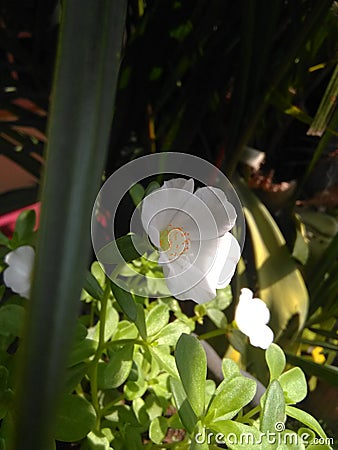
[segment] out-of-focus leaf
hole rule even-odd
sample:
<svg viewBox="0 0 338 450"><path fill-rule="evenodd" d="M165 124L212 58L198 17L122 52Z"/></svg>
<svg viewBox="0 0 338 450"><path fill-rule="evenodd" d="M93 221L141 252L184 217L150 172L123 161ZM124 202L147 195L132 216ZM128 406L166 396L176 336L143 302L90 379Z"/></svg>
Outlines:
<svg viewBox="0 0 338 450"><path fill-rule="evenodd" d="M287 249L285 241L277 225L266 208L241 180L237 179L235 185L240 196L252 239L255 261L259 285L260 298L264 300L270 308L271 314L270 324L274 331L277 340L287 328L290 320L296 320L297 325L295 333L303 327L307 313L308 303L308 293L302 276Z"/></svg>
<svg viewBox="0 0 338 450"><path fill-rule="evenodd" d="M140 183L136 183L130 188L129 193L132 199L135 206L136 206L141 202L143 198L145 193L145 189L143 187Z"/></svg>
<svg viewBox="0 0 338 450"><path fill-rule="evenodd" d="M335 386L338 386L338 368L334 366L330 365L321 365L301 357L286 353L286 357L288 362L303 369L307 374L315 376Z"/></svg>
<svg viewBox="0 0 338 450"><path fill-rule="evenodd" d="M309 330L319 335L326 337L326 338L338 340L338 334L336 331L332 330L333 331L317 328L311 328L310 326Z"/></svg>
<svg viewBox="0 0 338 450"><path fill-rule="evenodd" d="M316 136L321 136L325 130L329 121L331 115L337 103L338 81L338 64L337 64L331 78L320 104L317 112L310 127L307 132L307 135Z"/></svg>
<svg viewBox="0 0 338 450"><path fill-rule="evenodd" d="M338 352L338 345L337 345L323 341L307 339L300 339L299 342L315 347L319 346L325 348L323 349L332 350Z"/></svg>
<svg viewBox="0 0 338 450"><path fill-rule="evenodd" d="M63 397L58 409L55 435L57 440L68 442L74 442L83 439L92 428L95 422L96 415L93 406L84 398L74 395L67 394Z"/></svg>

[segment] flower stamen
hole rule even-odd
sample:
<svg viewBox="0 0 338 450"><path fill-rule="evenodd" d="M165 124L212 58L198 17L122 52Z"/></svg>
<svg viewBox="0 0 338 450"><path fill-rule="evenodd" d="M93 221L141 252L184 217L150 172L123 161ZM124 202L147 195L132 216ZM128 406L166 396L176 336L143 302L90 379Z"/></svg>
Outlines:
<svg viewBox="0 0 338 450"><path fill-rule="evenodd" d="M160 245L162 250L168 252L168 257L170 261L179 257L189 249L190 243L189 233L185 232L182 227L173 227L170 223L168 228L161 231L160 234Z"/></svg>

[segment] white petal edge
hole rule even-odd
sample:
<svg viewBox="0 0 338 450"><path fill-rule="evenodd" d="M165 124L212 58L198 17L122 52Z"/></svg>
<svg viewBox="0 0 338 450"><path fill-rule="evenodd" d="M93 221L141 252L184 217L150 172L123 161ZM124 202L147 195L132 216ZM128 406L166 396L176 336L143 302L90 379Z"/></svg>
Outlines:
<svg viewBox="0 0 338 450"><path fill-rule="evenodd" d="M264 350L268 348L273 341L274 337L274 333L273 332L267 325L262 325L264 326L258 327L253 331L251 335L249 335L249 339L252 346L263 348Z"/></svg>
<svg viewBox="0 0 338 450"><path fill-rule="evenodd" d="M207 187L200 188L196 190L195 195L203 201L209 209L213 216L217 226L218 232L218 237L223 236L224 234L232 229L236 221L237 215L236 211L234 207L227 199L225 193L220 189L209 186L205 186Z"/></svg>

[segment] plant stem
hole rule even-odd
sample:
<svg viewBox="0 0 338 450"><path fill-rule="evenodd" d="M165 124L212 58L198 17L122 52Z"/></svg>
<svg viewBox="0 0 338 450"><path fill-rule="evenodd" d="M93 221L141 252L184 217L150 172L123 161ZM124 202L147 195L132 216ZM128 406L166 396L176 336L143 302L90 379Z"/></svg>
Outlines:
<svg viewBox="0 0 338 450"><path fill-rule="evenodd" d="M99 401L98 394L98 364L100 360L105 347L105 330L106 316L107 306L110 292L110 284L107 279L103 297L101 303L100 311L99 330L99 341L98 345L92 364L91 383L91 387L92 403L96 412L96 427L97 431L100 431L100 420L101 418Z"/></svg>
<svg viewBox="0 0 338 450"><path fill-rule="evenodd" d="M225 329L216 329L209 332L203 334L199 336L198 337L199 340L206 340L217 336L224 335L225 335L226 331Z"/></svg>
<svg viewBox="0 0 338 450"><path fill-rule="evenodd" d="M257 414L260 411L261 407L262 406L258 405L250 411L248 413L241 417L240 421L244 423L245 422L250 418Z"/></svg>
<svg viewBox="0 0 338 450"><path fill-rule="evenodd" d="M123 394L122 394L116 398L112 401L106 404L102 409L100 413L100 416L103 417L109 412L111 408L120 402L125 399L125 395Z"/></svg>

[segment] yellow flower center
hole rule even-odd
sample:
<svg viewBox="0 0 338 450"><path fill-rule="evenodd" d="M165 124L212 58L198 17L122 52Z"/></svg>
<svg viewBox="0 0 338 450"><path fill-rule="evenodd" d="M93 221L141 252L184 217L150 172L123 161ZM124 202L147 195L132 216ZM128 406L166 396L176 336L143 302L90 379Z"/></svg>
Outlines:
<svg viewBox="0 0 338 450"><path fill-rule="evenodd" d="M168 228L161 231L160 234L160 245L162 250L168 253L169 260L173 260L180 256L189 249L190 243L189 233L184 232L183 228L179 227L173 227L170 223Z"/></svg>

